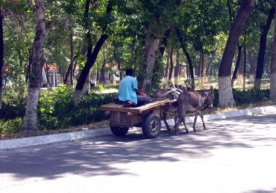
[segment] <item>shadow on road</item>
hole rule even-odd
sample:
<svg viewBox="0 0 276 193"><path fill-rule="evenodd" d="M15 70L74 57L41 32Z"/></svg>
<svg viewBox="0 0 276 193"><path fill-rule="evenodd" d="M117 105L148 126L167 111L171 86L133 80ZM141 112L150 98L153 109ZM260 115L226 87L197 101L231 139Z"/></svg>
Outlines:
<svg viewBox="0 0 276 193"><path fill-rule="evenodd" d="M257 189L259 190L252 190L244 192L245 193L275 193L276 192L276 188L274 188L270 190Z"/></svg>
<svg viewBox="0 0 276 193"><path fill-rule="evenodd" d="M272 121L276 119L276 114L264 117L246 117L248 119L236 118L222 122L220 121L209 121L207 125L209 129L203 131L199 122L198 126L199 132L191 132L188 134L182 132L177 136L164 130L158 138L154 139L145 139L141 133L132 133L122 138L110 136L70 142L54 144L43 146L5 151L0 151L0 174L12 174L14 178L18 180L31 177L39 177L48 179L57 178L65 174L78 174L91 176L102 175L121 175L129 173L115 166L117 164L126 164L132 162L147 162L151 161L166 162L178 162L177 156L170 155L180 155L192 159L203 159L213 155L212 150L220 148L222 149L237 148L254 148L251 142L258 141L268 143L276 140L275 137L264 136L255 134L254 131L259 128L268 129L271 125ZM190 130L192 125L188 125Z"/></svg>

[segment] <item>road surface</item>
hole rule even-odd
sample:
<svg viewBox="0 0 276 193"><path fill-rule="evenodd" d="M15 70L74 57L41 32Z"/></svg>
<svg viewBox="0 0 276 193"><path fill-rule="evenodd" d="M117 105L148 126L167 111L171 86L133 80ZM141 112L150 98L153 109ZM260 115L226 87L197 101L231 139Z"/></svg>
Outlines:
<svg viewBox="0 0 276 193"><path fill-rule="evenodd" d="M172 193L276 193L276 114L264 114L266 115L244 116L206 122L208 130L202 130L200 119L197 126L200 132L193 133L190 123L188 126L191 132L187 134L183 131L177 136L163 130L161 136L155 139L145 139L140 132L132 132L124 138L118 138L114 136L108 136L76 141L11 150L0 150L0 193L42 193L47 192L70 193Z"/></svg>

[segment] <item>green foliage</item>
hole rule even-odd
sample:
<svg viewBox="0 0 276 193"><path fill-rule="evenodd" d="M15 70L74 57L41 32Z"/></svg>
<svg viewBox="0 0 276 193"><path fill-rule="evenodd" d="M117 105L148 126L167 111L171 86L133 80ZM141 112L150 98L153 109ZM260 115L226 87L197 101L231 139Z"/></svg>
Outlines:
<svg viewBox="0 0 276 193"><path fill-rule="evenodd" d="M73 88L61 84L57 89L49 90L43 90L40 94L38 112L40 129L49 130L55 130L72 126L87 124L104 120L108 118L99 108L102 105L112 102L117 93L107 94L96 94L94 93L84 96L78 106L74 106L72 98L73 98ZM23 131L23 118L25 111L25 100L20 100L16 101L15 95L9 92L10 100L6 100L0 112L0 134L11 134ZM269 100L269 90L258 90L253 89L244 91L238 90L233 90L233 94L237 105L252 104L263 101ZM215 97L214 102L214 106L217 106L218 102L218 91L214 90Z"/></svg>
<svg viewBox="0 0 276 193"><path fill-rule="evenodd" d="M19 92L14 92L13 88L11 87L6 87L4 91L3 100L3 105L1 109L0 110L0 121L1 119L5 120L14 119L18 117L23 117L25 113L26 100L25 95L26 97L26 94L23 88L20 88L23 90L16 90Z"/></svg>
<svg viewBox="0 0 276 193"><path fill-rule="evenodd" d="M73 109L69 116L70 116L70 124L73 125L87 124L90 123L104 120L107 118L102 111L99 110L99 107L104 104L112 102L114 98L117 94L112 93L114 94L91 94L83 97L83 98L78 106Z"/></svg>
<svg viewBox="0 0 276 193"><path fill-rule="evenodd" d="M270 89L261 90L255 89L251 89L245 90L247 91L233 89L233 96L237 106L252 104L269 100ZM214 99L213 103L216 108L218 105L218 97L219 97L217 88L214 91Z"/></svg>
<svg viewBox="0 0 276 193"><path fill-rule="evenodd" d="M267 90L251 89L249 90L243 91L237 90L233 90L233 95L236 102L236 105L250 104L258 102L266 101L269 100L269 96L270 90L266 89Z"/></svg>
<svg viewBox="0 0 276 193"><path fill-rule="evenodd" d="M4 135L11 134L20 133L18 132L23 131L23 119L21 118L17 118L13 119L5 121L0 120L0 135Z"/></svg>
<svg viewBox="0 0 276 193"><path fill-rule="evenodd" d="M50 90L46 90L42 91L39 100L39 106L38 110L39 120L40 127L44 129L55 129L62 128L66 126L68 126L68 122L65 118L63 119L64 116L73 109L73 103L72 99L73 93L73 89L70 87L65 85L61 85L56 89Z"/></svg>
<svg viewBox="0 0 276 193"><path fill-rule="evenodd" d="M103 54L99 54L93 68L99 71L103 63L120 66L121 70L128 66L135 67L139 81L150 75L145 73L144 48L147 43L147 37L152 36L162 39L165 30L172 29L165 52L171 46L180 49L174 30L176 26L181 30L186 48L190 54L196 69L196 61L198 61L199 51L204 53L207 58L205 63L210 63L210 69L215 71L218 69L228 36L229 30L238 9L240 1L230 1L229 8L226 1L213 0L207 1L175 1L147 0L135 1L113 0L91 1L88 19L93 45L102 33L106 33L109 37L104 46ZM14 118L23 118L26 104L26 77L29 61L30 52L33 44L34 32L34 22L35 12L34 1L20 0L22 1L1 1L4 12L3 26L4 30L4 44L5 62L3 76L6 84L3 101L3 107L0 111L0 120L15 122ZM77 69L81 70L86 60L86 43L85 36L87 32L83 24L85 0L47 0L45 4L46 37L44 43L44 57L46 63L56 63L59 67L59 74L63 77L72 59L77 65ZM68 126L89 123L107 118L97 109L101 104L111 102L115 94L92 94L85 96L77 108L73 104L73 88L62 86L54 90L42 91L39 101L38 113L41 129L56 129ZM250 63L254 63L257 53L259 44L260 26L264 25L268 12L273 4L273 0L258 1L255 10L247 24L245 31L246 48L250 57ZM237 104L246 104L268 99L268 91L262 90L249 90L245 92L234 90L234 98ZM166 53L162 58L157 58L153 72L151 90L158 88L164 70ZM104 85L98 85L93 92L103 91L107 86ZM181 53L180 58L181 62L185 60L185 54ZM270 30L268 42L272 41L272 30ZM107 12L108 4L112 6L112 12ZM266 60L269 61L271 53L267 52ZM216 100L219 98L216 90Z"/></svg>
<svg viewBox="0 0 276 193"><path fill-rule="evenodd" d="M85 95L78 106L74 106L73 99L73 89L64 85L62 85L56 89L43 91L39 100L39 119L40 129L55 129L64 128L69 126L76 125L88 124L94 122L100 121L106 119L106 116L104 116L102 111L99 110L99 106L107 103L112 102L116 94L93 94Z"/></svg>

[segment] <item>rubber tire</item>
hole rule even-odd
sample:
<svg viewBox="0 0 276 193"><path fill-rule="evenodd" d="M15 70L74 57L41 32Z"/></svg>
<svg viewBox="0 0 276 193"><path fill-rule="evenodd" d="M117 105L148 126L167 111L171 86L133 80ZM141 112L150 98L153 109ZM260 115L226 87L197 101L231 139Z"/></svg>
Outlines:
<svg viewBox="0 0 276 193"><path fill-rule="evenodd" d="M116 136L125 136L127 133L129 129L128 127L113 127L111 126L110 128L112 133Z"/></svg>
<svg viewBox="0 0 276 193"><path fill-rule="evenodd" d="M148 138L155 138L159 135L161 128L161 121L160 117L156 114L154 113L152 113L148 115L145 120L142 128L143 132L144 135Z"/></svg>

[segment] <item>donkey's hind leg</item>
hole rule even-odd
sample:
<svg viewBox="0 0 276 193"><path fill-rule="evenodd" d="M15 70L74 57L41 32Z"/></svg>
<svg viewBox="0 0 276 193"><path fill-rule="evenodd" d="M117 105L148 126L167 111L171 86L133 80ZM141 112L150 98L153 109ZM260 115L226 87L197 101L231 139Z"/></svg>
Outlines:
<svg viewBox="0 0 276 193"><path fill-rule="evenodd" d="M187 127L185 118L185 114L183 115L182 116L182 120L181 121L183 122L184 128L187 134L188 132L189 134L189 131Z"/></svg>
<svg viewBox="0 0 276 193"><path fill-rule="evenodd" d="M177 134L179 130L179 126L181 123L182 122L183 122L184 128L187 134L189 131L186 125L185 118L185 114L180 113L177 119L176 125L175 126L175 130L176 134Z"/></svg>
<svg viewBox="0 0 276 193"><path fill-rule="evenodd" d="M183 116L182 122L183 122L186 133L189 133L189 131L186 125L185 118L185 116Z"/></svg>
<svg viewBox="0 0 276 193"><path fill-rule="evenodd" d="M181 123L182 121L184 124L184 126L187 133L189 132L186 126L185 121L185 116L181 114L179 115L178 115L176 123L174 129L175 127L175 134L178 134L179 130L179 126Z"/></svg>
<svg viewBox="0 0 276 193"><path fill-rule="evenodd" d="M194 132L196 132L196 127L195 129L197 118L198 114L199 115L202 121L204 130L206 130L206 127L204 121L203 116L201 112L196 112L193 125Z"/></svg>
<svg viewBox="0 0 276 193"><path fill-rule="evenodd" d="M171 131L171 129L167 121L167 112L163 112L163 120L165 124L168 131Z"/></svg>

